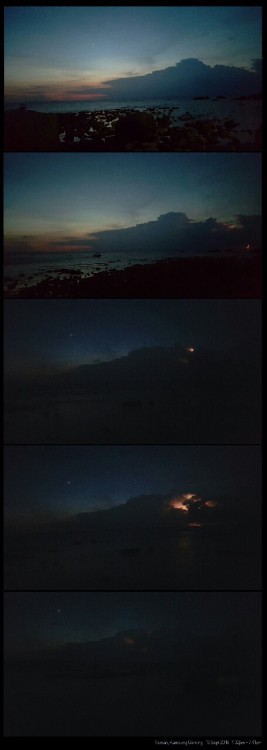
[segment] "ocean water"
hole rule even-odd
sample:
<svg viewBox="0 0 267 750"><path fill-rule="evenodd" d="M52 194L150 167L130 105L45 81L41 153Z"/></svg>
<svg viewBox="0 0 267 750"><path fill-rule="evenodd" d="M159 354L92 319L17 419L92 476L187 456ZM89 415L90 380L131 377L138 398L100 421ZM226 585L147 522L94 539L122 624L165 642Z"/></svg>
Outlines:
<svg viewBox="0 0 267 750"><path fill-rule="evenodd" d="M6 538L5 583L7 589L38 589L61 590L69 589L115 590L166 590L170 588L184 590L193 589L236 589L259 588L261 580L259 539L253 529L241 528L238 539L232 529L222 526L169 530L154 527L148 528L131 527L94 529L74 524L67 529L54 528L39 534L35 531L31 534ZM124 554L129 549L135 549L134 554Z"/></svg>
<svg viewBox="0 0 267 750"><path fill-rule="evenodd" d="M56 113L74 113L83 111L90 112L116 110L120 110L132 108L136 108L143 110L149 107L171 107L179 105L183 100L174 99L128 100L121 101L116 100L86 101L78 100L48 101L24 102L18 101L5 104L5 110L16 109L22 105L28 108L39 112ZM188 102L194 100L188 99Z"/></svg>
<svg viewBox="0 0 267 750"><path fill-rule="evenodd" d="M145 110L150 107L156 107L160 110L174 108L172 115L174 122L187 112L197 118L210 117L216 117L221 118L230 117L240 123L240 128L236 132L239 137L245 141L249 141L249 133L242 131L255 130L261 123L262 104L260 100L237 100L233 98L219 99L212 98L204 100L198 100L189 98L175 99L158 99L115 101L74 101L18 102L9 103L5 105L5 110L16 109L22 104L27 108L40 112L55 113L101 112L107 113L111 110L122 111L126 109L132 109Z"/></svg>
<svg viewBox="0 0 267 750"><path fill-rule="evenodd" d="M16 280L18 285L18 289L41 281L46 277L56 277L60 279L68 275L68 270L74 273L80 271L79 278L85 278L104 271L120 270L136 264L143 264L155 261L160 260L160 256L151 255L144 256L136 254L136 257L129 257L126 249L124 252L108 253L101 252L101 257L93 257L92 253L78 252L39 253L33 252L26 254L22 257L17 253L6 253L4 264L4 275L6 280L9 279Z"/></svg>
<svg viewBox="0 0 267 750"><path fill-rule="evenodd" d="M136 737L138 743L140 737L163 737L192 736L192 726L194 735L203 736L252 736L260 739L261 727L260 680L253 673L249 684L249 676L244 684L239 680L235 692L219 689L215 671L211 686L198 664L192 670L192 658L187 658L190 681L186 675L186 670L181 668L177 674L165 663L137 674L133 672L112 674L106 677L92 679L68 673L55 663L54 675L46 677L40 669L33 669L31 659L22 666L7 663L5 671L5 708L4 719L6 736L29 737L88 737L89 741L95 737L106 736L108 743L113 737ZM211 654L218 655L218 647Z"/></svg>

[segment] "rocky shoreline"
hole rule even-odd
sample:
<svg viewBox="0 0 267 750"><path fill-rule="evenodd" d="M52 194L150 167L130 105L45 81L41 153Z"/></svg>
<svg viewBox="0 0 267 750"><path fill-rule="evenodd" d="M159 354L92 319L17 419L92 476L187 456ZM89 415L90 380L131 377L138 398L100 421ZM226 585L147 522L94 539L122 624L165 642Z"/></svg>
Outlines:
<svg viewBox="0 0 267 750"><path fill-rule="evenodd" d="M100 110L94 112L62 113L44 113L26 109L22 107L16 110L9 110L4 114L5 151L73 151L77 152L104 151L110 152L123 151L162 151L166 152L207 151L260 151L262 147L262 139L261 128L248 129L241 141L238 133L239 123L231 117L194 116L188 112L177 116L173 115L179 108L154 106L142 111L135 108Z"/></svg>
<svg viewBox="0 0 267 750"><path fill-rule="evenodd" d="M144 265L138 264L122 270L110 270L97 273L92 276L84 278L81 270L61 269L61 276L47 276L41 281L35 284L32 282L22 288L16 280L6 279L5 288L5 298L154 298L251 298L259 298L261 294L261 268L260 255L258 251L249 257L213 258L204 257L192 258L171 258Z"/></svg>

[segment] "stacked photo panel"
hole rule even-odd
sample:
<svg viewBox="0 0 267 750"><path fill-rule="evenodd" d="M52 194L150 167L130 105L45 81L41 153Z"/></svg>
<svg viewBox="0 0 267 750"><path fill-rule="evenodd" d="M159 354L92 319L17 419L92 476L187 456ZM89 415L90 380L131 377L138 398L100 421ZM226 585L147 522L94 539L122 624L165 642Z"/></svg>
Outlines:
<svg viewBox="0 0 267 750"><path fill-rule="evenodd" d="M261 86L261 6L5 6L4 219L4 734L8 737L83 737L153 745L216 740L233 746L237 740L261 743Z"/></svg>

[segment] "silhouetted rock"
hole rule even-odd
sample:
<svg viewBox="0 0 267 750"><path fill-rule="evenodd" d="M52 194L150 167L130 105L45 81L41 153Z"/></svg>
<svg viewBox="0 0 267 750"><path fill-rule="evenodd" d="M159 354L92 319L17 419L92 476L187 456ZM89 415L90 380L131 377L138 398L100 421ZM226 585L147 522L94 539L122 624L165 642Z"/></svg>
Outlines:
<svg viewBox="0 0 267 750"><path fill-rule="evenodd" d="M115 129L116 136L123 144L133 141L143 142L149 140L156 135L157 127L153 115L146 112L134 112L131 114L123 115L116 124Z"/></svg>
<svg viewBox="0 0 267 750"><path fill-rule="evenodd" d="M12 110L5 113L4 127L5 129L5 150L40 151L59 150L59 136L58 119L57 115L37 112L21 108L18 110Z"/></svg>
<svg viewBox="0 0 267 750"><path fill-rule="evenodd" d="M109 152L126 150L145 151L207 151L211 150L222 151L256 151L261 149L261 138L257 131L257 124L250 133L248 143L240 139L240 133L236 132L233 141L232 130L239 124L229 117L222 119L214 117L195 116L187 111L178 118L171 116L173 107L148 107L146 111L130 108L122 110L111 110L106 112L54 113L42 113L24 109L8 111L4 114L5 151L63 151L87 152L94 151ZM196 99L208 99L200 96Z"/></svg>

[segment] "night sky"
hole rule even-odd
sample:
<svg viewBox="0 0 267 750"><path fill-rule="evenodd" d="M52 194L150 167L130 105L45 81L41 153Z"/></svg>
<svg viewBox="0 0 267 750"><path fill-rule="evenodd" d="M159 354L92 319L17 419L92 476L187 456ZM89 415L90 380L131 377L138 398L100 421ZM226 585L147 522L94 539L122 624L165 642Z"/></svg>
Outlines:
<svg viewBox="0 0 267 750"><path fill-rule="evenodd" d="M177 344L185 348L190 346L203 351L241 354L250 360L258 354L260 315L260 301L234 300L69 300L41 300L35 301L13 300L5 303L5 367L7 376L11 374L19 378L24 374L52 372L60 368L74 368L84 364L95 364L126 356L132 351L145 347L168 347Z"/></svg>
<svg viewBox="0 0 267 750"><path fill-rule="evenodd" d="M99 99L116 95L116 80L122 78L131 84L131 79L175 66L182 60L193 58L209 66L224 65L250 70L253 66L253 61L261 56L261 9L250 7L203 7L99 7L59 7L6 7L5 26L5 56L6 94L8 99L44 100Z"/></svg>
<svg viewBox="0 0 267 750"><path fill-rule="evenodd" d="M20 593L6 593L5 598L5 648L8 653L17 652L43 646L53 646L67 642L81 642L111 637L120 631L143 628L149 631L164 628L171 628L178 625L182 636L186 633L188 637L196 632L203 635L215 635L234 625L238 621L242 627L246 619L248 629L254 619L259 603L258 594L230 593L145 592L118 593L86 592L22 592Z"/></svg>
<svg viewBox="0 0 267 750"><path fill-rule="evenodd" d="M261 209L261 163L260 154L140 154L5 154L5 248L21 254L22 259L27 251L94 251L93 239L101 239L101 232L110 232L157 220L159 216L173 212L184 214L193 222L204 222L212 216L221 224L220 229L225 231L223 246L229 247L235 240L236 230L241 223L238 217L259 214ZM205 251L205 238L197 232L193 242L193 252ZM166 219L164 228L167 248L173 225L168 226ZM135 241L135 252L143 251L142 236ZM105 250L114 250L114 246L106 243ZM191 241L188 240L187 250L192 253ZM149 251L149 239L146 233L145 244ZM128 235L124 244L125 251L129 243ZM213 243L215 247L218 240L215 234ZM177 234L177 248L179 248L179 234ZM116 231L115 240L118 246L118 235ZM152 241L155 246L155 238L153 233ZM105 235L105 240L113 240Z"/></svg>
<svg viewBox="0 0 267 750"><path fill-rule="evenodd" d="M55 446L6 446L5 451L5 522L40 522L58 518L63 518L76 513L107 509L126 502L130 498L153 493L191 492L200 495L203 499L212 497L232 511L236 504L242 512L252 506L252 516L258 513L258 501L260 493L260 448L255 446Z"/></svg>

